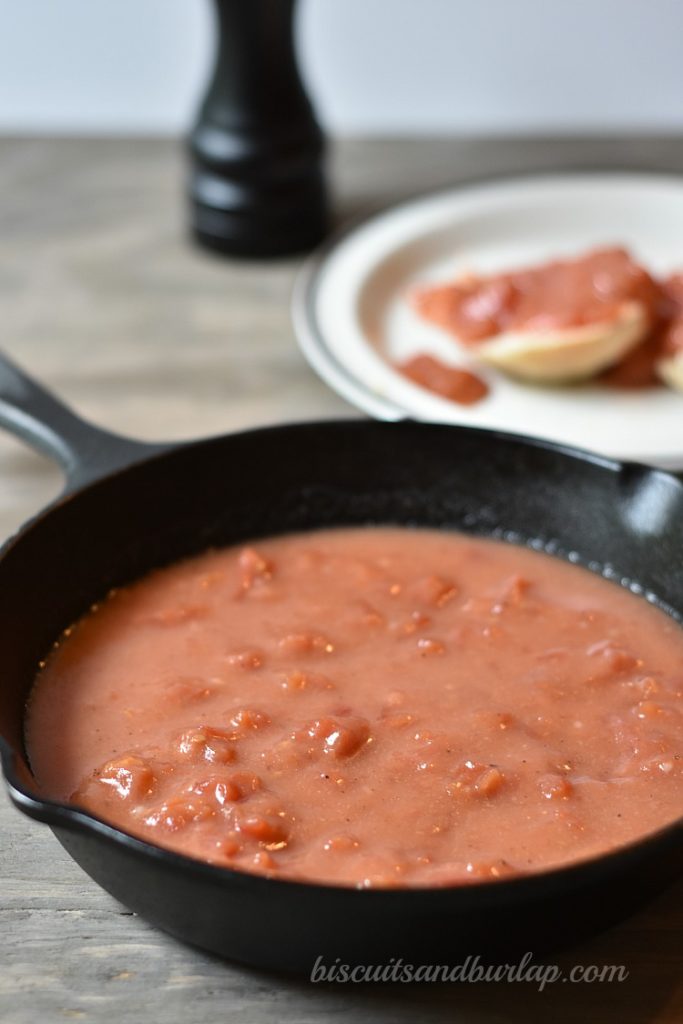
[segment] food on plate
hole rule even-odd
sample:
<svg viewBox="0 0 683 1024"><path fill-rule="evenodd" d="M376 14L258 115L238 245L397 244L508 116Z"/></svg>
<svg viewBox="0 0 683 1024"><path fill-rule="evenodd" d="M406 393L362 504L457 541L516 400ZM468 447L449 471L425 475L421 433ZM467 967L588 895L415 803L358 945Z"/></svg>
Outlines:
<svg viewBox="0 0 683 1024"><path fill-rule="evenodd" d="M552 261L537 267L484 277L468 276L453 283L420 290L415 297L416 307L422 316L451 332L465 345L475 348L478 358L525 379L548 382L571 380L591 376L617 361L642 340L655 317L660 292L649 274L635 263L623 248L597 250L576 259Z"/></svg>
<svg viewBox="0 0 683 1024"><path fill-rule="evenodd" d="M652 604L586 570L533 550L445 531L392 527L358 527L284 536L204 554L165 568L113 593L64 634L40 670L28 706L26 741L32 768L44 796L73 803L148 842L218 865L278 877L362 887L420 887L496 881L600 855L670 823L683 812L683 629Z"/></svg>
<svg viewBox="0 0 683 1024"><path fill-rule="evenodd" d="M651 387L663 381L674 389L683 390L683 274L677 274L662 282L658 322L639 345L617 364L611 367L600 376L601 383L620 388L634 388Z"/></svg>
<svg viewBox="0 0 683 1024"><path fill-rule="evenodd" d="M657 363L657 371L662 379L671 387L683 391L683 272L670 277L664 282L663 287L668 306L667 315L662 331Z"/></svg>
<svg viewBox="0 0 683 1024"><path fill-rule="evenodd" d="M612 365L629 352L643 337L648 325L646 313L639 303L625 303L619 309L615 309L610 319L578 326L554 329L532 329L507 332L481 344L477 353L481 360L513 376L540 383L558 383L575 381L591 377L608 365Z"/></svg>
<svg viewBox="0 0 683 1024"><path fill-rule="evenodd" d="M624 390L636 390L661 386L662 381L657 368L661 350L661 337L657 331L650 331L646 337L619 362L609 367L596 378L599 383L615 389Z"/></svg>
<svg viewBox="0 0 683 1024"><path fill-rule="evenodd" d="M448 365L433 356L426 354L419 354L397 366L403 375L424 388L459 404L472 405L484 399L489 391L488 385L480 377L468 370Z"/></svg>
<svg viewBox="0 0 683 1024"><path fill-rule="evenodd" d="M661 284L622 247L598 249L572 259L556 260L530 268L485 276L466 275L453 282L420 288L413 297L415 308L423 318L449 332L466 348L470 357L494 366L510 375L536 383L555 384L589 379L604 373L604 383L622 387L653 386L662 378L675 387L683 386L680 355L681 309L681 275Z"/></svg>

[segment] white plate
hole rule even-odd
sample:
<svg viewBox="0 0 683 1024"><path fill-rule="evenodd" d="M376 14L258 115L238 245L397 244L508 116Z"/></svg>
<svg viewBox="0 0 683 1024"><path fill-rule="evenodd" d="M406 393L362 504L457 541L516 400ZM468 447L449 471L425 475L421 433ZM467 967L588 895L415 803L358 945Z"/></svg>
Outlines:
<svg viewBox="0 0 683 1024"><path fill-rule="evenodd" d="M629 392L591 386L544 388L521 384L489 370L476 369L490 383L491 395L473 407L459 406L416 386L391 368L390 362L428 351L450 364L468 366L467 355L445 333L421 320L410 307L405 294L415 283L444 281L466 270L488 272L512 268L605 245L625 245L656 274L683 268L683 179L665 176L609 173L519 179L451 190L423 197L381 213L347 233L307 264L295 288L293 311L295 328L306 359L333 389L370 414L383 419L411 418L500 429L575 445L609 456L683 466L683 395L664 389Z"/></svg>

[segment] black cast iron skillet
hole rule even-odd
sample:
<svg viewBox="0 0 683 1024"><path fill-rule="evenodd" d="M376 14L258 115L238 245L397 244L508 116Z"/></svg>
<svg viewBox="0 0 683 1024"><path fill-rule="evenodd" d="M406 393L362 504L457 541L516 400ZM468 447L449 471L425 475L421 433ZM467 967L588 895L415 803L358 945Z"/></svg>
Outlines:
<svg viewBox="0 0 683 1024"><path fill-rule="evenodd" d="M458 529L534 545L640 589L680 621L683 614L683 483L675 475L632 464L624 465L560 447L489 432L407 422L342 421L280 426L175 446L147 445L116 437L83 422L7 362L0 360L0 423L58 461L66 473L66 492L6 545L0 561L0 747L9 792L18 809L49 826L83 869L121 902L179 938L238 961L269 968L309 971L317 957L367 964L388 963L393 955L414 963L452 963L469 954L492 958L563 945L622 918L680 871L683 830L679 822L627 848L590 861L528 877L467 887L414 890L364 890L275 880L207 865L139 841L84 812L41 798L27 762L22 736L25 702L39 662L62 631L110 589L183 556L257 536L341 524L394 523Z"/></svg>

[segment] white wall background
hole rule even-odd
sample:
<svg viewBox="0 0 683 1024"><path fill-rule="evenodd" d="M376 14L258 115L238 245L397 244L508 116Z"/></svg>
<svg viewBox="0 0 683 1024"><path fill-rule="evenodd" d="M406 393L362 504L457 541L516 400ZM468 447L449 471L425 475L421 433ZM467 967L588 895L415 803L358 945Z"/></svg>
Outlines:
<svg viewBox="0 0 683 1024"><path fill-rule="evenodd" d="M301 0L299 31L302 62L323 120L331 130L342 133L465 131L471 132L592 129L683 129L683 0ZM212 25L208 0L0 0L0 132L178 132L189 122L210 62Z"/></svg>

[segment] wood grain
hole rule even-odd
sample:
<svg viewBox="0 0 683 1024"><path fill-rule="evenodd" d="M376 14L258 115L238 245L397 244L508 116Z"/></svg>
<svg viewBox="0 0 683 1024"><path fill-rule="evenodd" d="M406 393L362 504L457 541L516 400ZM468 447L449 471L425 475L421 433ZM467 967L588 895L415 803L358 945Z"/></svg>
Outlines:
<svg viewBox="0 0 683 1024"><path fill-rule="evenodd" d="M198 436L267 422L352 414L352 410L315 378L296 349L287 308L297 261L262 264L220 260L193 248L186 239L181 201L183 164L180 146L168 141L0 139L0 345L87 416L121 432L152 439ZM172 1024L206 1024L235 1019L247 1024L288 1019L294 1024L312 1024L323 1020L487 1024L511 1021L600 1022L678 1024L683 1018L683 886L678 886L623 925L553 960L561 964L625 964L631 975L623 984L557 984L540 993L529 984L397 986L316 986L224 964L156 932L101 891L71 862L49 831L29 822L9 806L3 791L0 802L0 1020L8 1024L78 1020L137 1024L145 1019ZM341 220L430 187L496 174L553 168L605 166L683 171L683 145L679 139L361 141L339 144L332 159ZM4 435L0 440L0 535L6 536L59 489L59 474L43 460Z"/></svg>

